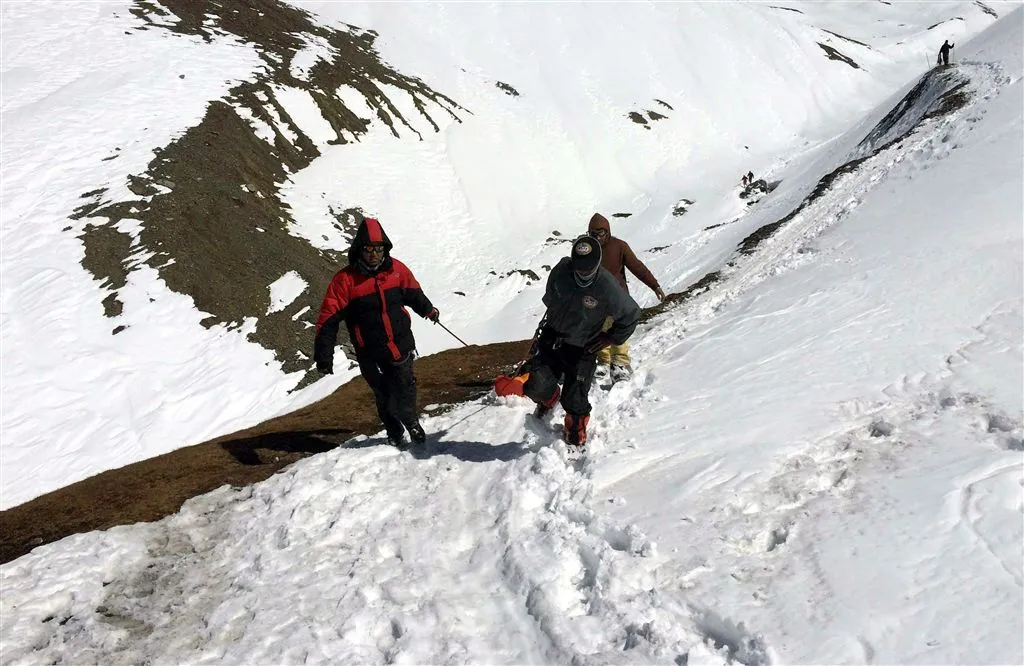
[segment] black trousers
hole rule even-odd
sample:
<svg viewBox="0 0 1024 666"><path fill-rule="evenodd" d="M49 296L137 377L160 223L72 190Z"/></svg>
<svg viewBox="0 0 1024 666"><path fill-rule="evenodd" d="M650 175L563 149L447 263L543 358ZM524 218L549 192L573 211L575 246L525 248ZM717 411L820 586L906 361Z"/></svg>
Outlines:
<svg viewBox="0 0 1024 666"><path fill-rule="evenodd" d="M589 354L581 347L563 344L559 344L557 338L552 332L545 330L538 339L537 354L532 360L529 377L524 386L524 394L539 403L547 402L553 397L560 382L562 386L560 402L566 413L579 416L588 416L591 411L589 394L596 368L596 354Z"/></svg>
<svg viewBox="0 0 1024 666"><path fill-rule="evenodd" d="M389 437L400 437L406 428L418 423L416 403L416 382L413 370L413 354L409 353L403 360L396 362L356 356L360 371L373 393L378 413Z"/></svg>

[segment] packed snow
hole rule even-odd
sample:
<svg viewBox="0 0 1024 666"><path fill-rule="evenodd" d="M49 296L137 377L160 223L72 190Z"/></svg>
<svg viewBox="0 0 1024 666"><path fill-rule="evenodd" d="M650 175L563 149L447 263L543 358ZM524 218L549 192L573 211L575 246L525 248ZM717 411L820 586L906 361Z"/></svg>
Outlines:
<svg viewBox="0 0 1024 666"><path fill-rule="evenodd" d="M282 276L277 280L270 284L271 303L267 314L283 310L286 306L294 301L308 286L298 273L294 271L289 271Z"/></svg>
<svg viewBox="0 0 1024 666"><path fill-rule="evenodd" d="M553 231L572 239L593 211L632 213L612 224L672 292L717 269L720 280L684 305L641 326L633 338L634 378L593 394L592 442L582 459L568 452L550 423L535 423L527 400L491 396L425 419L426 449L403 453L370 436L301 462L262 483L198 496L165 520L68 537L1 567L0 638L4 663L743 663L1023 663L1024 500L1022 202L1022 10L997 2L998 22L972 2L895 5L786 4L797 12L753 4L557 5L458 5L324 4L316 12L379 32L384 56L454 98L474 115L400 140L382 126L354 145L335 146L287 184L297 232L315 242L332 206L376 213L452 329L477 342L528 337L539 315L542 282L510 271L554 263L566 246L545 241ZM118 124L80 137L88 124L37 128L43 74L110 37L111 72L166 68L168 59L194 57L218 70L190 108L170 76L138 75L134 113L171 134L194 120L234 62L240 78L256 64L242 44L165 41L152 31L125 40L107 8L73 5L57 19L21 3L4 6L3 507L79 478L252 422L326 394L344 375L287 396L292 383L237 330L199 328L200 313L141 269L131 274L139 302L125 304L150 318L111 338L100 307L103 291L78 267L74 234L59 232L79 192L118 184L124 173L99 160L120 130L134 141L136 168L157 144ZM884 131L872 132L919 83L946 37L957 42L954 68L929 74L922 95ZM869 45L831 44L862 64L862 71L818 54L822 27ZM752 207L736 196L745 170L781 184ZM33 151L76 144L82 165L49 170ZM949 76L966 83L965 106L930 116ZM625 116L656 97L674 108L647 130ZM749 255L735 255L737 243L808 203ZM103 104L70 68L64 103ZM424 352L457 344L427 325L415 329ZM43 62L33 55L64 30L82 36ZM268 275L283 302L308 285ZM862 158L816 196L820 179ZM119 62L131 46L155 62ZM683 197L694 202L681 218L670 212ZM654 297L638 284L633 293L645 305Z"/></svg>

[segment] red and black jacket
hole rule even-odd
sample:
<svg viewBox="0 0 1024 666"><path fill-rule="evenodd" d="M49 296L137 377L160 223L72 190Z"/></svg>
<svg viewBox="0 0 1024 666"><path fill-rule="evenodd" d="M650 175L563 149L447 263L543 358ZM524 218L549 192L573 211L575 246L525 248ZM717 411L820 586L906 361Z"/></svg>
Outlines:
<svg viewBox="0 0 1024 666"><path fill-rule="evenodd" d="M377 219L367 218L360 225L348 253L349 266L336 273L328 287L317 323L314 356L317 365L331 367L340 321L344 321L357 355L379 361L399 361L416 348L406 305L425 318L433 308L413 274L404 264L390 256L392 245ZM371 269L361 261L362 247L369 243L383 243L385 247L384 261L375 269Z"/></svg>

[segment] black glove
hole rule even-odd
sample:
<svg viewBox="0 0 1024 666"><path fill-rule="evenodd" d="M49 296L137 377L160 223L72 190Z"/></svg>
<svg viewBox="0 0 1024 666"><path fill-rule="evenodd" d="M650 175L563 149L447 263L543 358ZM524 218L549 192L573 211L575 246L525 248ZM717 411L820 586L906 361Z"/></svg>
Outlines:
<svg viewBox="0 0 1024 666"><path fill-rule="evenodd" d="M431 311L427 314L425 318L431 321L436 324L439 320L439 312L436 307L431 309Z"/></svg>
<svg viewBox="0 0 1024 666"><path fill-rule="evenodd" d="M323 375L328 375L333 374L333 368L331 363L322 363L318 362L316 365L316 368L319 373Z"/></svg>
<svg viewBox="0 0 1024 666"><path fill-rule="evenodd" d="M586 345L585 349L588 354L595 354L606 347L610 345L614 344L614 340L606 333L601 333L592 340Z"/></svg>

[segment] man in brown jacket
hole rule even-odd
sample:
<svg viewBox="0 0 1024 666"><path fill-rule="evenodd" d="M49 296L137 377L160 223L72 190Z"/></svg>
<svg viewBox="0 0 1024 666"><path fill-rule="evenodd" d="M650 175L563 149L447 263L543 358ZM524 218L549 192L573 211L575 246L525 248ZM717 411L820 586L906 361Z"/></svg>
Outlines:
<svg viewBox="0 0 1024 666"><path fill-rule="evenodd" d="M653 291L659 300L663 300L665 296L657 280L624 240L611 235L609 219L596 212L589 221L588 234L599 241L602 247L602 267L612 274L625 292L629 293L626 277L626 269ZM598 371L600 375L607 371L609 363L612 378L616 381L629 377L632 371L628 343L606 346L598 355Z"/></svg>

